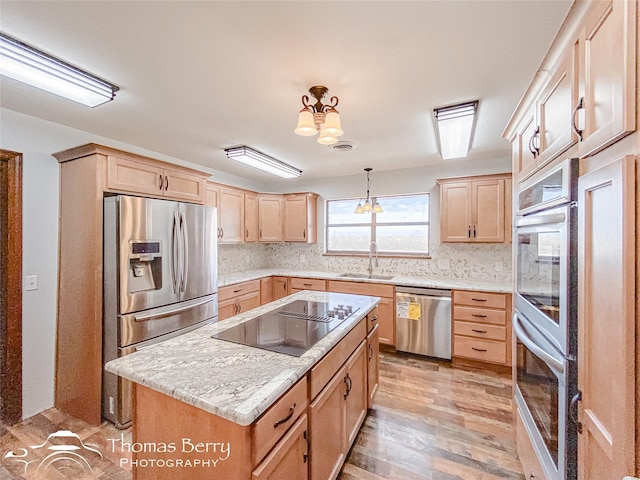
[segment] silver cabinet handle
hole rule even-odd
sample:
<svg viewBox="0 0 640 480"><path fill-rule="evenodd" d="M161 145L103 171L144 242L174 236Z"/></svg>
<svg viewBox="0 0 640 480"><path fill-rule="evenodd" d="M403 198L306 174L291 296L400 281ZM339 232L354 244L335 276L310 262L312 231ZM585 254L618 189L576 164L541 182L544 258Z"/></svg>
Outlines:
<svg viewBox="0 0 640 480"><path fill-rule="evenodd" d="M572 113L572 120L571 124L572 130L578 137L581 142L583 139L583 130L579 129L578 130L576 116L579 110L584 108L583 103L583 97L580 97L578 103L574 109Z"/></svg>

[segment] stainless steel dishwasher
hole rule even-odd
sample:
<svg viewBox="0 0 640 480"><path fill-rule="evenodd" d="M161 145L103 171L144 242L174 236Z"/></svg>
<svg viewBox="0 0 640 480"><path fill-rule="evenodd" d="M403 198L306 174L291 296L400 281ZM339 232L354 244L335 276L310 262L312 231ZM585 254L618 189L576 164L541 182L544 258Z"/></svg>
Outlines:
<svg viewBox="0 0 640 480"><path fill-rule="evenodd" d="M407 287L396 287L396 350L446 359L451 359L451 290Z"/></svg>

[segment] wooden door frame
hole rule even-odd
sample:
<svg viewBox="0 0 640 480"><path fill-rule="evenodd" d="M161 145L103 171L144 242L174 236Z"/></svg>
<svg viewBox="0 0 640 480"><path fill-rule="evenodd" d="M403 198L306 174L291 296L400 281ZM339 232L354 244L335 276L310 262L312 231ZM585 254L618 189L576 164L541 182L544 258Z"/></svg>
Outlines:
<svg viewBox="0 0 640 480"><path fill-rule="evenodd" d="M8 258L6 279L0 279L0 289L5 283L6 293L6 304L7 314L5 320L0 319L0 333L5 339L4 343L0 342L0 361L2 365L0 377L0 420L8 424L14 424L21 420L22 416L22 154L5 150L0 150L0 161L8 163L8 173L7 250L0 253Z"/></svg>

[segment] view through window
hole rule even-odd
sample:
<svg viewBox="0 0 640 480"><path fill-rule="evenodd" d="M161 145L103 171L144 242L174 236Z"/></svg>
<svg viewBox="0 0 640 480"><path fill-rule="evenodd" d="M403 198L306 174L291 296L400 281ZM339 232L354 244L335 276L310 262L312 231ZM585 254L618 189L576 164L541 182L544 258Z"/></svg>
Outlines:
<svg viewBox="0 0 640 480"><path fill-rule="evenodd" d="M429 193L420 193L416 194L377 197L384 211L380 213L354 214L359 199L346 199L326 200L326 252L337 254L368 254L374 241L379 255L395 255L424 256L428 255L429 235Z"/></svg>

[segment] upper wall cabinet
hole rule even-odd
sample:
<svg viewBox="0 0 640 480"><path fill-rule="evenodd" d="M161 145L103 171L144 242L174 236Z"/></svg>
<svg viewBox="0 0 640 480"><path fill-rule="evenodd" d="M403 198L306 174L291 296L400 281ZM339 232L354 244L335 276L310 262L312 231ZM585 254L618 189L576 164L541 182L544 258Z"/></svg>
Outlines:
<svg viewBox="0 0 640 480"><path fill-rule="evenodd" d="M195 174L179 167L167 167L156 161L140 159L133 160L109 155L107 163L107 190L128 193L136 193L150 196L168 198L196 203L203 203L205 198L205 180L202 174Z"/></svg>
<svg viewBox="0 0 640 480"><path fill-rule="evenodd" d="M219 243L232 243L243 242L245 233L244 228L244 192L237 189L225 187L219 187L218 208L219 231L218 233Z"/></svg>
<svg viewBox="0 0 640 480"><path fill-rule="evenodd" d="M610 1L608 2L593 2L593 6L586 19L578 41L580 61L580 98L576 106L576 132L580 134L579 154L581 158L594 154L636 129L636 104L635 100L637 51L636 13L637 1Z"/></svg>
<svg viewBox="0 0 640 480"><path fill-rule="evenodd" d="M258 233L259 229L259 217L258 213L259 209L258 202L258 195L254 193L245 192L244 197L244 231L245 229L244 238L244 242L257 242L259 237Z"/></svg>
<svg viewBox="0 0 640 480"><path fill-rule="evenodd" d="M438 180L440 187L440 208L441 216L440 220L441 242L488 243L501 243L505 241L505 180L510 178L509 174L488 176L456 178Z"/></svg>
<svg viewBox="0 0 640 480"><path fill-rule="evenodd" d="M282 195L268 194L260 194L258 197L259 235L259 242L279 242L283 241L283 209L284 203Z"/></svg>
<svg viewBox="0 0 640 480"><path fill-rule="evenodd" d="M313 193L299 194L284 194L284 241L289 242L296 242L317 243L317 201L318 195Z"/></svg>

